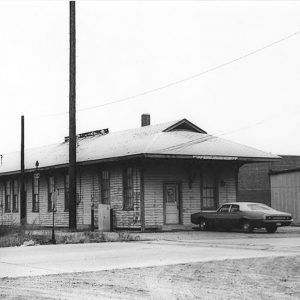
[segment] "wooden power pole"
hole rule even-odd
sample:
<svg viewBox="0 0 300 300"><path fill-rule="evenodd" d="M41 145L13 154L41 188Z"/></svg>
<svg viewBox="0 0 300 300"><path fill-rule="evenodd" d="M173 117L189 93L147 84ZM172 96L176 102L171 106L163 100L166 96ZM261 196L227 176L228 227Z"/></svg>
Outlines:
<svg viewBox="0 0 300 300"><path fill-rule="evenodd" d="M70 1L70 40L69 75L69 228L72 230L76 230L77 225L76 218L76 207L77 203L76 194L76 44L75 11L75 1Z"/></svg>
<svg viewBox="0 0 300 300"><path fill-rule="evenodd" d="M25 159L24 140L24 117L22 114L21 119L21 167L20 194L20 216L21 224L24 225L26 224L26 204L25 185Z"/></svg>

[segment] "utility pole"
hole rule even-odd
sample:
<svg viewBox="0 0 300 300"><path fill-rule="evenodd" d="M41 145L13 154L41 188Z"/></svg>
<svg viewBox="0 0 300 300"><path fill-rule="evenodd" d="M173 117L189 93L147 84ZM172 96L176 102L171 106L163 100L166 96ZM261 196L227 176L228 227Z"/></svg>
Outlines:
<svg viewBox="0 0 300 300"><path fill-rule="evenodd" d="M20 215L21 225L25 225L26 223L26 206L25 187L25 183L24 185L25 177L25 162L24 157L25 159L24 140L24 117L22 114L21 119L21 167L20 194Z"/></svg>
<svg viewBox="0 0 300 300"><path fill-rule="evenodd" d="M69 228L72 230L76 230L77 225L76 218L76 207L77 203L76 198L76 39L75 16L75 1L70 1L70 46L69 69L69 202Z"/></svg>

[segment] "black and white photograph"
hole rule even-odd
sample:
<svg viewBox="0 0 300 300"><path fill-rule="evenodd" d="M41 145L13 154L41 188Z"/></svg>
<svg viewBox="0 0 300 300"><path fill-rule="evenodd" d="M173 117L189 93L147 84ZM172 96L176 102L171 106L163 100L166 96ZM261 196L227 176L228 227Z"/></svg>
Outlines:
<svg viewBox="0 0 300 300"><path fill-rule="evenodd" d="M36 300L41 299L186 299L223 300L258 299L293 300L300 299L300 16L300 1L259 0L139 0L0 0L0 299Z"/></svg>

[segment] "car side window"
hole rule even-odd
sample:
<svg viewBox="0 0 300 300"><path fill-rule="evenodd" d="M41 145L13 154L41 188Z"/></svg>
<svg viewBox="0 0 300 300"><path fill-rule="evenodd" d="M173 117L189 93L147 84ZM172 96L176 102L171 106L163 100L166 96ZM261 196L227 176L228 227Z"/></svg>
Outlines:
<svg viewBox="0 0 300 300"><path fill-rule="evenodd" d="M232 205L231 208L230 212L235 213L233 212L238 212L239 210L239 205Z"/></svg>
<svg viewBox="0 0 300 300"><path fill-rule="evenodd" d="M229 213L229 211L230 205L223 205L219 210L219 212L224 213Z"/></svg>

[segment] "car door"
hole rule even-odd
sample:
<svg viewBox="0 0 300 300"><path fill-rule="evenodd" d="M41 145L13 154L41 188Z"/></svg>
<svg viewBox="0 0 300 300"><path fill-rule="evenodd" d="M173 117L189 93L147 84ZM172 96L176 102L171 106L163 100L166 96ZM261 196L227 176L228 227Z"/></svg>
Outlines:
<svg viewBox="0 0 300 300"><path fill-rule="evenodd" d="M239 205L235 204L232 204L230 208L230 210L227 219L227 227L230 228L238 228L239 226L239 222L241 215L240 209Z"/></svg>
<svg viewBox="0 0 300 300"><path fill-rule="evenodd" d="M225 204L220 207L215 216L215 223L217 228L222 229L226 229L228 225L228 217L230 208L230 204Z"/></svg>

